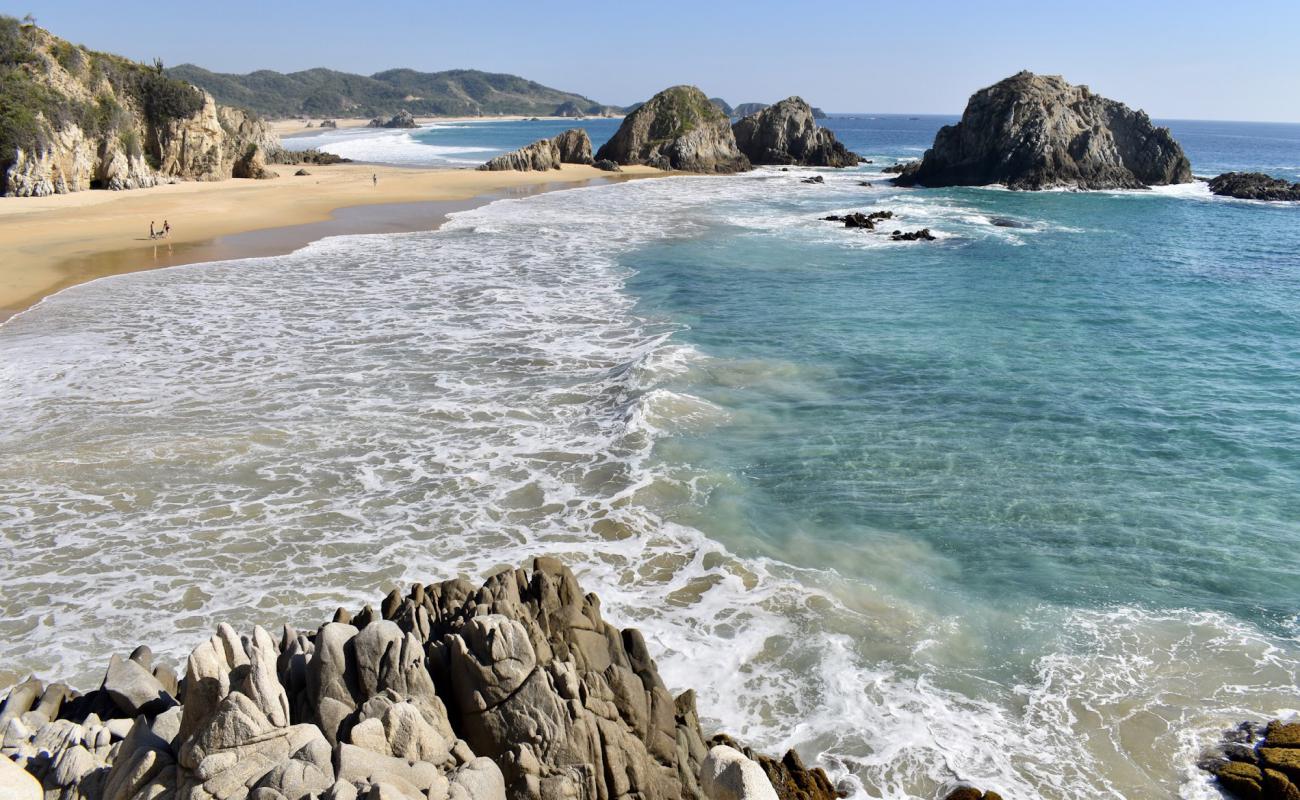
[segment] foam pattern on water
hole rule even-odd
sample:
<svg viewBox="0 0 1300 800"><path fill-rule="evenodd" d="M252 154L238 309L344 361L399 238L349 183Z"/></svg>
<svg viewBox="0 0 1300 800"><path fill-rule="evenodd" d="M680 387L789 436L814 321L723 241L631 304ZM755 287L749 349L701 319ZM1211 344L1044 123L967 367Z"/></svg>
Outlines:
<svg viewBox="0 0 1300 800"><path fill-rule="evenodd" d="M109 656L145 642L176 663L217 622L316 625L336 606L373 602L392 585L483 574L542 553L570 562L616 622L642 627L672 689L697 688L707 721L773 752L796 745L865 797L929 797L958 780L971 780L1012 797L1205 796L1205 781L1188 766L1222 725L1278 709L1297 681L1297 645L1222 615L1123 608L1091 611L1036 606L1014 616L973 604L958 615L829 569L800 568L767 556L741 557L666 515L708 503L711 485L730 479L663 456L675 435L738 423L727 410L668 385L690 372L744 384L798 373L799 364L719 362L679 341L677 324L639 316L618 257L649 242L702 235L705 220L760 237L785 224L786 235L862 248L876 239L815 220L827 207L858 208L891 197L905 219L951 237L994 236L1009 246L1038 229L996 229L973 207L926 202L836 179L818 193L770 171L742 179L672 179L554 193L465 212L437 233L327 239L287 256L194 266L107 279L63 292L0 327L0 584L0 685L33 671L93 686ZM902 538L876 551L926 580L943 580L945 557ZM773 212L756 201L776 191L787 201Z"/></svg>

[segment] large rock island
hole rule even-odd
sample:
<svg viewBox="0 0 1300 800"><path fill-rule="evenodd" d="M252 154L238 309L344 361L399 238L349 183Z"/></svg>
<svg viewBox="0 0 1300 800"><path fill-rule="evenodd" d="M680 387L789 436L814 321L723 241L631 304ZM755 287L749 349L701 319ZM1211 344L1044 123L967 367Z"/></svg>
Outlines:
<svg viewBox="0 0 1300 800"><path fill-rule="evenodd" d="M710 173L732 173L752 169L749 159L739 150L727 116L711 103L702 91L692 86L677 86L662 91L627 116L614 136L600 148L595 158L623 165L639 164L670 170Z"/></svg>
<svg viewBox="0 0 1300 800"><path fill-rule="evenodd" d="M33 679L12 688L0 710L1 753L39 780L46 797L73 800L358 800L598 800L829 800L840 795L820 769L806 769L793 750L780 760L742 753L729 738L705 741L691 691L671 696L640 633L604 622L598 597L584 593L572 573L554 559L537 558L528 569L505 570L477 587L462 579L414 586L407 595L392 591L377 609L337 610L332 621L309 633L285 626L277 641L260 627L242 636L225 624L190 654L183 680L142 646L125 658L113 656L100 687L84 694ZM0 770L0 780L26 780Z"/></svg>
<svg viewBox="0 0 1300 800"><path fill-rule="evenodd" d="M861 161L860 157L850 152L839 142L831 131L816 125L814 111L801 97L793 96L737 121L732 127L737 146L755 165L793 165L839 167L855 166Z"/></svg>
<svg viewBox="0 0 1300 800"><path fill-rule="evenodd" d="M1036 190L1049 188L1104 189L1132 189L1193 181L1189 161L1167 128L1155 127L1145 113L1092 93L1086 86L1073 86L1058 76L1041 76L1024 71L973 94L958 124L943 127L921 162L904 170L895 181L898 185L942 186L1003 184L1012 189Z"/></svg>

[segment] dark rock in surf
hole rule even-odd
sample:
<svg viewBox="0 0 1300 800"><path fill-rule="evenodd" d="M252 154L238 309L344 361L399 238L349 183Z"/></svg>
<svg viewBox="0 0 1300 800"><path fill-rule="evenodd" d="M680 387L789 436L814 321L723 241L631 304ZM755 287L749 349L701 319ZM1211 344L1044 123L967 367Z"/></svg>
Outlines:
<svg viewBox="0 0 1300 800"><path fill-rule="evenodd" d="M802 179L800 182L806 184L825 184L824 176L817 175L819 176L813 176Z"/></svg>
<svg viewBox="0 0 1300 800"><path fill-rule="evenodd" d="M831 131L816 124L813 110L800 97L790 97L740 120L732 126L738 148L755 164L764 165L789 164L808 166L844 167L858 165L860 157L850 152L839 142Z"/></svg>
<svg viewBox="0 0 1300 800"><path fill-rule="evenodd" d="M403 129L411 129L419 127L412 114L407 110L403 109L386 121L381 118L374 118L369 122L367 127L376 128Z"/></svg>
<svg viewBox="0 0 1300 800"><path fill-rule="evenodd" d="M882 220L894 218L893 212L887 210L865 214L861 212L853 212L843 216L833 215L821 218L825 221L842 222L844 227L857 229L874 230L876 223Z"/></svg>
<svg viewBox="0 0 1300 800"><path fill-rule="evenodd" d="M909 232L903 232L897 229L891 233L891 241L934 241L937 239L928 228L924 228L917 231Z"/></svg>
<svg viewBox="0 0 1300 800"><path fill-rule="evenodd" d="M1241 199L1272 201L1300 201L1300 182L1293 183L1261 173L1229 172L1213 178L1209 181L1209 189L1213 194Z"/></svg>
<svg viewBox="0 0 1300 800"><path fill-rule="evenodd" d="M941 128L921 162L904 170L895 181L899 185L941 186L1003 184L1012 189L1035 190L1057 187L1084 189L1131 189L1192 181L1189 161L1167 128L1155 127L1145 113L1091 93L1086 86L1073 86L1058 76L1041 76L1025 71L973 94L959 123Z"/></svg>

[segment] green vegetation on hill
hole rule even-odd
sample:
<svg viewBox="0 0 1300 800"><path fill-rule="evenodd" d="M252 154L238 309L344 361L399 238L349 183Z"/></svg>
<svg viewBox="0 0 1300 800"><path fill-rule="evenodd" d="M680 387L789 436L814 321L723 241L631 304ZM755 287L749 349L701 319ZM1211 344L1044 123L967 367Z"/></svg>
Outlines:
<svg viewBox="0 0 1300 800"><path fill-rule="evenodd" d="M590 113L600 113L602 106L583 96L554 89L513 75L464 70L425 73L407 69L394 69L366 76L319 68L285 74L264 69L244 75L215 73L188 63L168 70L168 75L194 84L210 92L219 103L241 106L269 117L388 116L405 109L416 115L468 116L482 114L550 115L561 104L573 103Z"/></svg>
<svg viewBox="0 0 1300 800"><path fill-rule="evenodd" d="M191 116L203 106L203 95L185 82L167 76L160 63L148 66L114 55L92 51L57 38L33 24L0 14L0 175L14 162L18 150L32 152L48 148L58 131L75 124L90 138L121 136L128 152L141 153L139 138L129 123L132 111L138 112L150 126L157 127L170 120Z"/></svg>

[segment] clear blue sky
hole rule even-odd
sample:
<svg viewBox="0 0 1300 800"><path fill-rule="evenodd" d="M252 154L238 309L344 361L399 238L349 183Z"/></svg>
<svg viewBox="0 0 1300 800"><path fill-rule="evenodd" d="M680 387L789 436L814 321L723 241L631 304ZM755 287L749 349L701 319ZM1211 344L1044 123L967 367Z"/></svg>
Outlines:
<svg viewBox="0 0 1300 800"><path fill-rule="evenodd" d="M628 104L674 83L692 83L731 102L770 101L795 93L830 111L958 113L972 91L1024 68L1059 75L1163 118L1300 121L1300 1L1098 0L1091 2L1025 1L841 2L666 0L651 3L478 0L471 2L297 2L230 0L215 2L113 0L0 0L0 11L18 16L32 12L41 25L72 41L146 61L158 56L171 65L189 61L217 71L292 70L321 66L367 74L397 66L429 71L462 67L514 73L611 104Z"/></svg>

